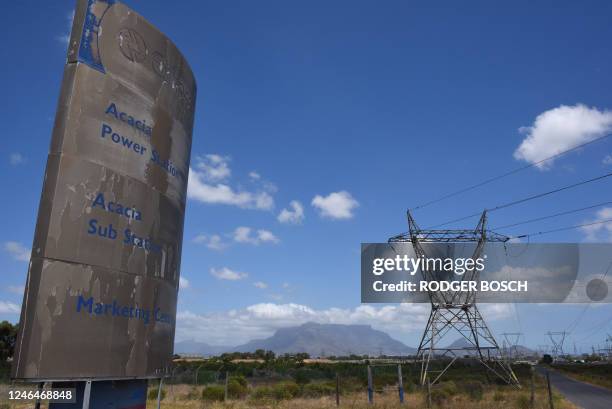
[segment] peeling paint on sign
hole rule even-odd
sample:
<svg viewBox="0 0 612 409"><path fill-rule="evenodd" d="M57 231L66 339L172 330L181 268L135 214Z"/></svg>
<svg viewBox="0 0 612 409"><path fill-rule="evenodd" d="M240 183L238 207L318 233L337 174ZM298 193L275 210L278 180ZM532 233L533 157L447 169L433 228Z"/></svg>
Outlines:
<svg viewBox="0 0 612 409"><path fill-rule="evenodd" d="M78 0L45 176L21 316L12 374L14 378L33 380L146 378L167 375L173 350L176 308L186 195L196 90L193 74L180 52L166 37L139 15L116 1Z"/></svg>

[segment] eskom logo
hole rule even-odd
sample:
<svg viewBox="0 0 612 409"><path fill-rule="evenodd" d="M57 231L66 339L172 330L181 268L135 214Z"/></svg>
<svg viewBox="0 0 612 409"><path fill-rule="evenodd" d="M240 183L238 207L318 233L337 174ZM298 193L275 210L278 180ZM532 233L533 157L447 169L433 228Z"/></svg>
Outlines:
<svg viewBox="0 0 612 409"><path fill-rule="evenodd" d="M143 37L137 32L126 27L119 32L118 37L119 48L122 54L130 61L139 63L145 60L148 53L147 47Z"/></svg>
<svg viewBox="0 0 612 409"><path fill-rule="evenodd" d="M117 39L119 48L124 57L130 61L136 63L142 63L149 67L160 79L170 84L177 98L176 111L177 117L188 122L192 122L192 118L194 101L194 97L191 92L184 84L181 78L184 63L180 55L176 61L170 61L167 56L156 50L150 52L142 35L136 31L130 28L122 28L117 35Z"/></svg>

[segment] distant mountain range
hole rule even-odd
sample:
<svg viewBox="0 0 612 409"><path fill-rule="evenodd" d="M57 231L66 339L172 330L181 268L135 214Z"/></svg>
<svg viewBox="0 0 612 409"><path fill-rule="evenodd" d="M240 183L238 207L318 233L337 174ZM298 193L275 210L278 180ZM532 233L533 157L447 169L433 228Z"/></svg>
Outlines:
<svg viewBox="0 0 612 409"><path fill-rule="evenodd" d="M383 355L409 355L414 354L416 350L392 338L384 332L376 330L368 325L351 325L306 323L300 326L280 329L269 338L250 341L244 344L233 347L215 346L195 341L184 341L175 343L175 352L199 354L206 356L219 354L225 352L253 352L258 349L270 350L277 354L305 352L314 357L329 356L346 356L351 354L376 356Z"/></svg>
<svg viewBox="0 0 612 409"><path fill-rule="evenodd" d="M516 353L521 356L529 356L537 354L535 351L527 347L520 345L516 345ZM471 346L471 344L464 338L459 338L453 342L447 347L452 348L461 348ZM455 351L457 355L475 355L477 351L471 350L458 350L460 351ZM502 349L502 345L501 342L497 344L499 344Z"/></svg>
<svg viewBox="0 0 612 409"><path fill-rule="evenodd" d="M177 342L176 341L174 351L178 354L195 354L199 355L208 356L219 355L225 352L228 352L231 348L226 347L222 346L216 346L205 343L192 340L185 341Z"/></svg>
<svg viewBox="0 0 612 409"><path fill-rule="evenodd" d="M196 354L206 356L218 355L225 352L253 352L258 349L271 350L276 354L297 353L303 352L307 353L312 357L359 355L378 356L382 355L393 356L403 356L416 354L416 349L408 346L399 341L392 338L384 332L374 329L368 325L351 325L306 323L300 326L279 329L269 338L253 340L239 346L217 346L195 341L184 341L175 343L175 352L179 354ZM460 348L469 346L468 341L462 337L449 344L450 348ZM535 351L519 344L517 348L519 355L534 355ZM456 355L473 355L475 351L465 350L458 350Z"/></svg>

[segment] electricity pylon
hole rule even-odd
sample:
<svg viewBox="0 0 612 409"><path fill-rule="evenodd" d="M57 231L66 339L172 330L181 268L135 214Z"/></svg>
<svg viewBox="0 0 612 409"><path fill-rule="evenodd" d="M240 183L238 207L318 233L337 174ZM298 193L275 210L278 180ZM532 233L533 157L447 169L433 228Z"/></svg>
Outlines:
<svg viewBox="0 0 612 409"><path fill-rule="evenodd" d="M564 355L563 345L566 337L569 333L565 331L555 332L550 332L550 331L546 333L549 337L552 343L552 356L556 358Z"/></svg>
<svg viewBox="0 0 612 409"><path fill-rule="evenodd" d="M519 382L510 365L504 359L498 344L485 322L476 305L476 292L470 290L449 292L435 291L428 291L431 305L430 315L418 349L417 358L421 360L421 373L420 382L424 385L431 379L430 375L436 374L431 383L435 384L462 354L468 353L480 362L485 368L505 382L520 387ZM420 229L408 210L407 215L409 232L392 237L388 241L392 243L411 242L417 258L428 258L423 243L477 243L471 259L476 260L481 258L486 242L507 242L509 237L486 230L486 211L484 211L475 229L456 229L444 230ZM451 345L444 347L438 345L439 341L451 330L457 331L465 345L455 346ZM423 279L429 282L443 280L441 272L426 266L420 269ZM451 359L441 371L433 371L430 367L430 363L437 355ZM462 275L455 275L466 281L479 281L479 271L475 268L471 268Z"/></svg>
<svg viewBox="0 0 612 409"><path fill-rule="evenodd" d="M504 336L505 342L507 346L508 350L506 355L509 359L514 360L520 358L520 353L518 349L518 345L520 341L520 339L523 334L519 332L514 333L503 333L500 335Z"/></svg>

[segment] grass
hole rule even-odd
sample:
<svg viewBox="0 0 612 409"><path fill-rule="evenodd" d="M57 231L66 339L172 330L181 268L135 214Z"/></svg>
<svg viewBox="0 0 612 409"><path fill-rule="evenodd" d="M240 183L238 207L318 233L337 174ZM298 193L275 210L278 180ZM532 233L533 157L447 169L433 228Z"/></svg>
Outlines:
<svg viewBox="0 0 612 409"><path fill-rule="evenodd" d="M162 401L161 409L335 409L335 379L305 377L322 374L309 369L298 374L263 378L234 376L230 377L230 399L226 402L214 401L210 399L223 399L223 383L215 385L164 384L165 397ZM522 389L489 382L476 367L459 367L448 372L443 383L432 387L433 409L530 409L530 369L526 366L517 366L515 371L523 385ZM396 374L384 372L381 367L375 370L375 390L374 405L368 405L364 378L353 376L365 371L363 365L353 371L340 376L340 408L350 409L383 408L387 409L398 408L423 409L427 407L427 400L423 390L414 384L414 368L405 367L405 404L400 406L396 385ZM535 391L535 409L549 409L547 392L544 379L536 375ZM1 385L0 409L31 409L31 404L7 403L6 398L8 385ZM554 392L554 409L578 409L560 395ZM216 392L204 394L209 400L202 399L204 389L212 386ZM151 398L156 396L156 386L153 382L149 388ZM147 408L157 408L155 399L150 399ZM46 409L47 404L40 407Z"/></svg>
<svg viewBox="0 0 612 409"><path fill-rule="evenodd" d="M208 402L195 397L200 396L203 388L186 385L174 385L172 389L168 386L166 399L162 401L161 408L166 409L329 409L336 408L334 396L328 396L317 398L297 398L280 400L268 399L253 400L249 398L224 402ZM493 386L485 388L481 400L476 400L463 391L459 386L450 386L442 383L436 390L446 390L432 408L437 409L529 409L529 389L524 387L520 390L507 386ZM374 405L368 405L366 392L353 392L341 396L341 403L340 408L350 409L383 408L388 409L397 408L426 409L426 395L420 391L413 391L406 394L404 406L400 405L397 391L389 387L374 395ZM549 409L548 397L543 380L539 378L536 383L535 409ZM578 409L555 392L554 397L554 409ZM147 407L156 408L156 401L148 401Z"/></svg>
<svg viewBox="0 0 612 409"><path fill-rule="evenodd" d="M585 382L611 389L612 389L612 364L554 364L553 368L567 375L572 378Z"/></svg>

